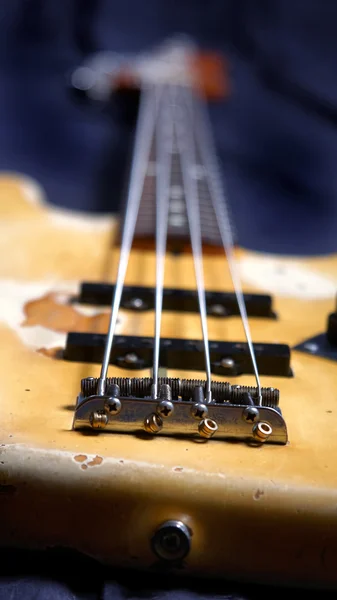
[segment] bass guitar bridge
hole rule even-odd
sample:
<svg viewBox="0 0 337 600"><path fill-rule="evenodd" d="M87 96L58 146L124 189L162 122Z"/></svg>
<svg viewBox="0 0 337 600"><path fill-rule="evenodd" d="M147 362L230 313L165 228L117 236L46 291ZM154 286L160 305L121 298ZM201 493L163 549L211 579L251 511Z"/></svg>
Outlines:
<svg viewBox="0 0 337 600"><path fill-rule="evenodd" d="M287 428L278 405L279 399L279 391L273 388L261 388L262 404L257 402L257 388L237 385L233 386L226 382L212 382L212 401L207 403L205 399L205 381L198 380L167 378L159 378L159 397L154 399L151 394L152 378L115 378L107 378L106 390L104 396L97 393L99 379L87 378L82 380L74 416L73 429L90 429L96 431L104 431L136 433L140 431L148 435L172 435L197 436L208 439L214 436L223 439L238 439L253 443L262 443L287 444Z"/></svg>

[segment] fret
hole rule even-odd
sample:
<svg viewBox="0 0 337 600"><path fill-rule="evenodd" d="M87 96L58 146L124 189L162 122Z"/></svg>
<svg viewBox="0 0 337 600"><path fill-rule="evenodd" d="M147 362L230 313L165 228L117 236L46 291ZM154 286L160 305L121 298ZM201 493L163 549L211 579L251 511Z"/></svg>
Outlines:
<svg viewBox="0 0 337 600"><path fill-rule="evenodd" d="M168 218L168 240L177 242L189 243L189 232L180 154L176 138L174 138L170 178L170 202ZM156 157L156 130L155 128L143 189L135 232L135 240L148 239L154 239L155 231ZM190 166L196 180L199 197L203 243L213 246L221 246L222 244L216 217L214 213L210 196L210 192L205 175L205 169L198 146L197 136L194 134L196 146L196 153L197 163ZM177 100L183 119L189 119L188 108L182 101Z"/></svg>

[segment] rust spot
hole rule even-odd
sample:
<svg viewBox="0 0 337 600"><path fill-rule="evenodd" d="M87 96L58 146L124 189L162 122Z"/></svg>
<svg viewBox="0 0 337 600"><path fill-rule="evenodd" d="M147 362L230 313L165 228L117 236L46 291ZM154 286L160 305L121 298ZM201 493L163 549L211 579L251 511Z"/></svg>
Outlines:
<svg viewBox="0 0 337 600"><path fill-rule="evenodd" d="M94 466L102 464L103 460L103 458L97 455L96 455L94 459L86 464L88 464L88 466Z"/></svg>
<svg viewBox="0 0 337 600"><path fill-rule="evenodd" d="M77 462L81 463L85 461L86 459L87 461L87 456L83 454L79 454L79 455L74 456L74 460Z"/></svg>
<svg viewBox="0 0 337 600"><path fill-rule="evenodd" d="M183 471L183 467L177 466L176 468L175 466L173 470L176 472L181 472Z"/></svg>
<svg viewBox="0 0 337 600"><path fill-rule="evenodd" d="M257 489L253 497L255 499L253 500L258 500L264 495L264 491L259 489Z"/></svg>
<svg viewBox="0 0 337 600"><path fill-rule="evenodd" d="M82 464L81 467L81 469L86 470L88 468L86 464Z"/></svg>
<svg viewBox="0 0 337 600"><path fill-rule="evenodd" d="M78 313L70 302L71 298L69 295L69 303L61 303L58 299L58 294L51 292L39 298L27 302L24 306L25 319L22 325L27 326L39 325L58 332L67 333L68 331L81 332L90 332L105 333L108 327L109 319L109 314L103 312L94 316L88 316Z"/></svg>

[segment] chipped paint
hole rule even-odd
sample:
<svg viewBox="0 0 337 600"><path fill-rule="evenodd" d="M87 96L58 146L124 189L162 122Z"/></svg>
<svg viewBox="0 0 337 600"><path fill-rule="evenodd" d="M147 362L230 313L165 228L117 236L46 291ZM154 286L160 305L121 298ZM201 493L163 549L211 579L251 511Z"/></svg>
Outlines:
<svg viewBox="0 0 337 600"><path fill-rule="evenodd" d="M74 456L74 460L77 462L81 463L87 460L87 455L81 454Z"/></svg>
<svg viewBox="0 0 337 600"><path fill-rule="evenodd" d="M60 283L62 282L49 281L24 283L11 280L1 280L0 284L1 288L0 303L0 320L15 331L25 345L31 348L36 349L43 347L49 348L55 346L64 346L66 337L65 333L56 332L39 325L35 325L31 327L21 327L25 319L25 305L40 296L42 296L54 289L62 291L63 293L74 294L78 289L78 284L74 282Z"/></svg>
<svg viewBox="0 0 337 600"><path fill-rule="evenodd" d="M90 467L101 465L103 461L103 458L100 456L96 455L91 461L86 464Z"/></svg>
<svg viewBox="0 0 337 600"><path fill-rule="evenodd" d="M109 317L109 309L104 308L82 307L78 304L66 304L79 292L79 283L74 281L65 282L52 280L48 281L38 281L26 283L2 278L0 282L1 289L0 302L0 320L14 330L24 344L30 348L36 350L64 347L66 342L66 335L69 330L78 331L106 331ZM123 319L120 315L117 325L118 332Z"/></svg>

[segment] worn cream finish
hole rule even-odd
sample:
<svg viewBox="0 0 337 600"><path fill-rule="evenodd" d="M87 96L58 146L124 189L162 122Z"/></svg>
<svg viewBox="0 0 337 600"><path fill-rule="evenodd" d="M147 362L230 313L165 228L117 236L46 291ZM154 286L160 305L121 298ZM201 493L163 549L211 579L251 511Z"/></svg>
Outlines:
<svg viewBox="0 0 337 600"><path fill-rule="evenodd" d="M70 546L114 564L151 568L155 563L148 541L157 525L168 518L181 518L193 529L192 550L185 562L185 572L289 583L295 582L337 587L337 363L294 352L291 360L296 377L289 379L262 377L262 385L280 388L282 410L288 426L290 445L253 448L240 443L192 441L160 437L148 440L128 435L87 435L72 431L73 408L81 377L98 374L98 366L69 363L55 356L68 328L97 331L104 329L108 315L82 314L78 308L67 308L66 301L81 280L113 280L119 252L112 245L115 223L109 218L95 220L63 214L38 201L38 191L22 179L3 176L0 182L0 298L6 308L0 315L0 415L0 526L2 543L24 546ZM314 300L286 296L274 298L279 320L250 319L254 341L295 344L325 329L327 314L334 309L334 298ZM201 338L199 318L190 315L164 314L162 335ZM180 287L195 287L191 256L167 258L165 284ZM133 252L127 275L127 284L154 285L154 254ZM208 289L232 289L225 259L212 256L205 258L205 278ZM244 340L240 318L223 319L208 318L211 340ZM129 334L152 335L153 316L122 312L119 330ZM337 273L337 257L297 260L296 264L333 280ZM239 377L237 383L253 384L253 377ZM129 374L115 368L110 370L119 375ZM182 372L179 376L191 377L200 375ZM251 281L246 290L257 291ZM255 256L241 251L239 256Z"/></svg>

